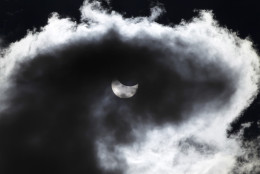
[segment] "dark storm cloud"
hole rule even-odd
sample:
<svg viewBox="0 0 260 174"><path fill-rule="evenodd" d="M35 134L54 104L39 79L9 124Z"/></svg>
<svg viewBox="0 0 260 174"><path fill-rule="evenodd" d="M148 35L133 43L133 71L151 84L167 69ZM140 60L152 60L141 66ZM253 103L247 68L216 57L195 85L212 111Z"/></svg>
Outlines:
<svg viewBox="0 0 260 174"><path fill-rule="evenodd" d="M211 14L206 12L189 24L183 24L175 28L165 27L153 22L155 18L159 16L160 10L155 8L150 18L141 18L125 19L120 15L114 12L110 14L101 8L100 4L96 2L90 4L87 1L81 9L83 22L79 24L72 22L68 19L59 19L55 13L49 20L49 24L38 33L30 33L22 40L10 46L9 50L5 50L5 60L1 63L3 68L1 81L6 83L0 90L4 93L2 99L5 107L1 107L0 130L1 173L17 173L22 171L28 173L128 173L128 157L117 151L117 146L127 146L143 140L149 127L162 127L166 125L182 125L208 112L217 117L223 113L231 113L235 116L241 112L256 90L255 76L258 72L258 64L257 55L247 47L249 42L240 40L225 30L220 28L212 21ZM135 96L129 99L119 99L111 91L111 81L116 78L125 84L139 84L138 91ZM187 146L214 148L196 138L196 142L192 139L186 142ZM230 105L232 109L235 104L239 111L224 112ZM240 91L241 84L246 82L250 83L246 89ZM134 133L141 127L143 134L138 131L139 137ZM100 151L100 142L107 151ZM111 160L102 161L102 155ZM212 116L208 116L206 120L214 120ZM248 55L252 56L247 60L242 59ZM184 136L178 146L182 149L182 143ZM201 30L209 32L200 34ZM113 167L111 161L117 163ZM215 44L219 42L224 45Z"/></svg>
<svg viewBox="0 0 260 174"><path fill-rule="evenodd" d="M4 151L18 147L17 152L7 153L4 157L6 162L10 160L11 166L18 165L25 168L24 162L16 165L16 161L22 160L23 156L35 149L31 157L23 162L38 160L39 165L47 163L54 166L52 160L44 162L44 155L48 154L53 159L60 153L66 155L60 162L69 164L68 168L74 168L78 164L81 169L95 168L94 162L95 158L93 145L97 135L102 134L97 126L101 126L107 133L113 135L117 143L132 141L131 134L132 124L136 124L141 121L157 124L181 121L186 118L182 115L183 110L188 113L196 102L197 104L223 97L222 101L226 101L217 106L225 105L233 91L232 84L222 67L212 64L213 72L206 68L198 68L195 62L188 62L185 68L192 68L192 72L215 77L201 81L183 79L174 69L170 69L164 62L171 54L164 45L164 41L152 41L149 37L144 41L135 38L126 42L121 41L115 30L107 32L102 38L94 42L81 40L65 45L61 48L52 50L54 53L42 53L28 61L20 63L16 71L12 76L12 87L8 89L9 97L9 108L2 112L1 132L6 132L1 136L2 142L8 142L8 145L0 148ZM99 106L108 88L112 96L110 85L113 78L119 78L123 83L130 79L134 79L139 83L140 87L135 97L124 100L113 96L109 102L109 108L98 119L91 111L91 105L96 102ZM128 114L126 115L120 112L121 107L127 108ZM77 160L84 162L82 167ZM180 43L180 49L186 47ZM175 57L184 56L176 53ZM76 158L75 162L70 163L71 160ZM191 58L196 59L197 54ZM93 162L87 162L88 158ZM10 136L14 139L12 143Z"/></svg>

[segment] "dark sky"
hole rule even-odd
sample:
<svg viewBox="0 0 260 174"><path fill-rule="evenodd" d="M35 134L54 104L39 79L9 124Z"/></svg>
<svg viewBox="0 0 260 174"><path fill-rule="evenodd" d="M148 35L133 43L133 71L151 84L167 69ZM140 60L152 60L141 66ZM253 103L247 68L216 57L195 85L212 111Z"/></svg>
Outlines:
<svg viewBox="0 0 260 174"><path fill-rule="evenodd" d="M157 76L155 72L154 79L144 75L137 79L148 87L156 83L155 89L161 89L162 93L151 90L146 93L140 89L140 95L135 98L135 102L129 102L132 108L138 113L146 113L151 111L152 119L148 116L141 119L147 120L160 125L165 122L177 122L184 119L180 116L173 119L169 116L172 112L167 95L168 88L162 87L160 82L167 82L169 88L174 89L180 94L178 99L185 101L190 97L199 98L197 103L206 101L213 96L223 95L223 101L227 101L235 87L228 84L229 76L225 76L220 66L213 67L219 74L211 74L213 79L204 83L202 87L214 86L208 91L201 91L201 84L191 83L194 93L209 93L203 97L191 96L181 96L188 89L175 83L184 83L179 76L174 77L177 82L171 84L171 76L166 76L172 72L163 64L157 64L155 56L163 56L164 52L151 51L148 47L134 47L141 40L134 40L124 44L113 31L109 31L108 35L112 35L98 43L98 51L89 43L68 45L69 51L66 51L66 46L56 54L60 57L67 57L68 61L63 62L53 61L55 56L48 53L36 56L35 61L25 62L17 72L16 76L13 80L18 87L14 86L10 91L13 91L11 101L16 104L23 103L22 107L31 109L21 111L17 110L3 113L18 119L11 125L18 129L8 126L10 117L0 124L0 139L7 142L0 144L1 153L9 157L8 160L22 169L26 169L27 162L32 163L35 168L29 170L32 174L35 169L44 168L41 173L74 173L73 168L67 171L65 166L61 171L58 165L70 164L79 170L75 173L92 170L93 173L100 173L97 163L92 159L95 147L92 142L93 136L100 136L99 125L105 133L115 131L114 142L124 144L133 141L129 132L132 128L120 123L135 122L140 121L140 117L126 118L117 117L118 113L113 113L113 108L109 114L113 118L106 120L102 120L98 125L94 125L93 118L85 118L81 114L85 112L89 113L89 110L85 111L84 105L76 105L77 100L96 102L95 94L104 91L103 86L109 84L112 77L119 72L123 75L131 66L136 68L136 73L143 74L142 68L147 70L158 69ZM260 23L259 6L256 0L247 1L237 0L224 1L220 0L213 1L181 0L177 1L171 0L150 1L146 0L111 0L110 5L104 5L122 14L126 17L149 16L151 7L158 5L165 9L166 13L157 19L158 23L169 25L179 24L183 20L190 20L199 13L194 10L212 10L220 25L238 33L239 37L244 38L248 37L253 41L255 49L260 50ZM82 4L83 0L0 0L0 43L2 47L6 47L11 43L17 41L25 36L28 30L40 31L40 27L45 26L52 12L57 12L63 17L69 17L80 23L80 15L79 8ZM253 139L260 135L260 129L257 124L260 119L260 93L249 108L236 120L231 124L231 128L227 131L227 136L237 133L241 128L242 123L252 122L251 126L245 129L244 140ZM28 135L41 134L45 123L50 126L47 130L54 134L47 134L45 141L40 148L39 161L50 166L45 166L34 160L34 151L26 147L19 146ZM108 69L118 62L122 65L119 59L114 59L115 62L104 62L99 54L100 50L111 57L115 55L119 57L127 53L128 66L122 66L118 72ZM0 159L0 164L6 168L0 169L4 174L17 173L20 169L14 169ZM80 94L86 87L95 93L85 96ZM144 58L140 65L135 63L139 57L151 57L154 62ZM122 52L111 53L110 49L114 49L117 45L121 45ZM63 153L66 148L70 149L68 156L78 160L73 161ZM82 130L88 130L87 138L82 141ZM61 115L69 115L68 119L63 122L56 121L62 119ZM27 123L33 121L34 125L23 128L23 122ZM189 103L184 105L176 103L177 108L190 107ZM157 100L145 101L152 93ZM84 71L86 61L90 61L88 72ZM157 101L167 107L162 111L159 105L157 108ZM93 60L82 59L86 55L93 55ZM59 108L49 103L64 103ZM85 79L93 81L93 86L86 84ZM92 65L105 72L96 72ZM38 70L44 72L45 77L37 74ZM11 159L17 151L18 155L17 160ZM11 139L4 134L5 130L9 132ZM38 114L37 107L45 111ZM75 93L65 93L73 88ZM72 117L73 113L78 115L76 120ZM86 156L82 155L82 152L91 153ZM65 106L72 106L77 112L73 110ZM9 146L8 142L19 145ZM72 59L74 55L78 55L78 59ZM161 114L168 115L163 117L156 117ZM60 148L64 144L68 145L64 149ZM61 67L57 73L55 67ZM221 108L227 103L220 103ZM53 108L53 115L48 111ZM83 121L87 122L87 126L82 124ZM78 149L71 147L76 144ZM67 75L73 77L67 80ZM113 98L115 104L119 101ZM39 118L33 118L37 113ZM175 110L176 116L180 111ZM76 86L63 84L77 84ZM82 165L87 161L89 165ZM60 130L51 124L57 125ZM121 171L112 171L117 174ZM45 96L41 91L47 92ZM44 106L39 102L43 100ZM56 140L56 135L61 136ZM87 47L90 51L84 51ZM136 57L132 61L131 56ZM55 95L52 98L45 97ZM61 132L68 128L67 132ZM71 67L75 68L68 72ZM91 77L94 73L96 78ZM42 80L37 82L38 78ZM33 82L32 86L29 82ZM122 102L122 106L126 103ZM33 104L34 108L30 108Z"/></svg>

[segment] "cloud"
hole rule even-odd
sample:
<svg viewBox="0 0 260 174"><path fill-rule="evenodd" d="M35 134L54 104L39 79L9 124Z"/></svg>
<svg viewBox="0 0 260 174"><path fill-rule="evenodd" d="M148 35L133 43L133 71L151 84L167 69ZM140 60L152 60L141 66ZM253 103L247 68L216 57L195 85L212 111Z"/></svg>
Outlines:
<svg viewBox="0 0 260 174"><path fill-rule="evenodd" d="M229 125L252 101L258 91L259 67L259 58L250 41L241 39L227 29L219 26L211 11L202 11L190 21L172 27L159 24L154 21L162 11L159 7L153 8L151 17L124 18L120 13L103 9L99 1L91 2L85 1L81 9L81 22L77 23L68 18L60 18L57 13L53 13L46 26L42 27L40 32L29 32L23 39L12 44L4 50L0 62L1 99L0 136L0 149L1 157L0 162L2 173L15 173L23 171L30 173L104 173L149 174L157 173L226 174L236 169L236 158L244 153L238 138L227 138L226 131ZM116 78L124 84L139 83L138 91L133 98L121 99L115 96L111 89L111 83Z"/></svg>

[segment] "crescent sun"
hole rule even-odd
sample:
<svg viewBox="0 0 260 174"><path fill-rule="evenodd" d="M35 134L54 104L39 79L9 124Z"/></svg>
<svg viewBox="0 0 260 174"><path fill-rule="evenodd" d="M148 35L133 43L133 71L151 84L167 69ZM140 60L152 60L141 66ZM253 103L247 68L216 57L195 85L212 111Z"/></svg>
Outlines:
<svg viewBox="0 0 260 174"><path fill-rule="evenodd" d="M133 97L136 93L138 88L138 84L137 84L133 86L127 86L123 84L119 81L117 80L113 80L111 84L112 90L115 95L120 98L129 98Z"/></svg>

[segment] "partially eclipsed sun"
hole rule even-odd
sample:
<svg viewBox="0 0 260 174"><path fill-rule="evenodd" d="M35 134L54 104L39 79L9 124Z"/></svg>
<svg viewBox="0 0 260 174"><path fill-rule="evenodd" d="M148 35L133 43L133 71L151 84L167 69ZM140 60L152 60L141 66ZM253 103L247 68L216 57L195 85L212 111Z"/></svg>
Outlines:
<svg viewBox="0 0 260 174"><path fill-rule="evenodd" d="M133 97L136 93L138 88L138 84L137 84L133 86L127 86L123 84L119 81L118 80L114 80L111 85L113 93L118 97L121 98L129 98Z"/></svg>

